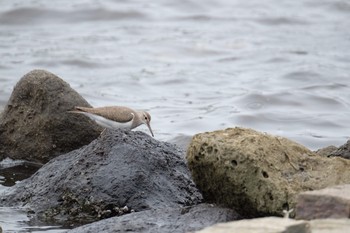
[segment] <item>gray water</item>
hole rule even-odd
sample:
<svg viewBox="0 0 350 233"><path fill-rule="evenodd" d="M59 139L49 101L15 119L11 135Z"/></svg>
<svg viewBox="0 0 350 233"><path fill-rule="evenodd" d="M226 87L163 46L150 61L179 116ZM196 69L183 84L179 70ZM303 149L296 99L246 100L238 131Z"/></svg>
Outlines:
<svg viewBox="0 0 350 233"><path fill-rule="evenodd" d="M247 127L292 139L313 150L330 145L342 145L349 138L350 120L349 114L350 92L350 2L346 0L301 0L297 1L247 0L177 0L131 1L103 0L48 1L42 0L2 0L0 4L0 107L5 105L17 81L26 73L33 69L45 69L61 77L80 93L94 106L121 105L148 110L152 116L152 126L157 140L169 140L175 137L237 126ZM147 133L147 127L139 128Z"/></svg>

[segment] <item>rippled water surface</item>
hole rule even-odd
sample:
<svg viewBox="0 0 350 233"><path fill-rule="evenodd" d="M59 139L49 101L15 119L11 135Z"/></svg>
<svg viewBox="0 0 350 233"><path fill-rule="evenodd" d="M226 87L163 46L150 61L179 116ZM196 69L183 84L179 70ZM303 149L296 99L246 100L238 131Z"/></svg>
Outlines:
<svg viewBox="0 0 350 233"><path fill-rule="evenodd" d="M74 1L6 0L0 2L0 108L5 105L17 81L26 73L33 69L45 69L61 77L86 98L93 106L122 105L148 110L152 116L152 127L158 140L168 140L180 135L192 135L199 132L242 126L291 138L313 150L330 145L341 145L349 138L350 124L349 110L350 96L350 2L346 0L302 0L298 1L220 0L154 1L80 0ZM147 127L140 128L147 133Z"/></svg>

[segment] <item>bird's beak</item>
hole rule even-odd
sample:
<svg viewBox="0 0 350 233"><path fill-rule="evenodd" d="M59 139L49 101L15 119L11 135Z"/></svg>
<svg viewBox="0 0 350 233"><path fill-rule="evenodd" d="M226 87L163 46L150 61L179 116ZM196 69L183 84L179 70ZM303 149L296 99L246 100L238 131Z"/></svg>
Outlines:
<svg viewBox="0 0 350 233"><path fill-rule="evenodd" d="M147 120L146 124L149 129L151 133L152 137L154 137L154 135L150 125L150 122L148 121Z"/></svg>

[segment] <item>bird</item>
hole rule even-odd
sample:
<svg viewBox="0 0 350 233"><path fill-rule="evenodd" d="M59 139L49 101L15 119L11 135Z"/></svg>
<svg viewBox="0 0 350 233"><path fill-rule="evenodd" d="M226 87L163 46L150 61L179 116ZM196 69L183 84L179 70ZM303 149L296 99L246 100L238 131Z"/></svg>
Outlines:
<svg viewBox="0 0 350 233"><path fill-rule="evenodd" d="M113 129L117 129L119 128L131 130L143 124L147 126L152 136L154 137L154 135L150 125L151 116L147 111L142 111L134 110L128 107L122 106L117 106L95 107L96 108L90 107L81 107L77 106L72 110L68 112L82 114L88 117L93 120L99 125L105 128Z"/></svg>

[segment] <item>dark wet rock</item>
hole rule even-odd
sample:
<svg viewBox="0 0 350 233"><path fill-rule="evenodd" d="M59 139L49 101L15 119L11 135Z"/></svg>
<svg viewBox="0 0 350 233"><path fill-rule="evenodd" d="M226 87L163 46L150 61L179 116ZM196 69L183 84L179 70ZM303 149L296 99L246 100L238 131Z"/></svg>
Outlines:
<svg viewBox="0 0 350 233"><path fill-rule="evenodd" d="M37 171L33 176L13 186L11 192L0 201L4 205L24 205L32 209L35 217L44 221L51 220L62 224L77 223L85 223L134 211L195 205L200 202L202 198L192 180L184 158L184 153L171 144L157 141L146 134L141 132L114 130L105 130L102 135L88 145L66 154L54 158Z"/></svg>
<svg viewBox="0 0 350 233"><path fill-rule="evenodd" d="M75 106L90 106L84 99L65 82L61 79L53 74L43 70L34 70L27 74L17 83L9 100L3 112L0 116L0 160L8 157L14 159L21 159L44 163L53 158L61 154L71 151L89 143L99 135L101 128L84 116L68 113L67 110L71 110Z"/></svg>
<svg viewBox="0 0 350 233"><path fill-rule="evenodd" d="M207 204L201 204L193 207L177 208L169 208L154 210L148 210L140 212L128 214L120 217L115 217L79 227L67 232L70 233L93 233L97 232L101 233L120 232L132 232L139 233L143 232L162 233L180 233L191 232L202 229L215 223L231 221L240 218L237 213L230 209L217 207Z"/></svg>
<svg viewBox="0 0 350 233"><path fill-rule="evenodd" d="M346 159L350 159L350 140L348 140L345 144L341 146L336 150L332 152L329 156L335 156L342 157Z"/></svg>
<svg viewBox="0 0 350 233"><path fill-rule="evenodd" d="M233 208L243 215L252 216L282 215L284 210L295 208L297 195L301 192L318 189L350 182L350 161L342 158L329 158L318 155L303 146L285 138L273 136L250 129L235 128L205 133L195 135L187 152L188 164L195 182L207 201L221 204L227 207Z"/></svg>

